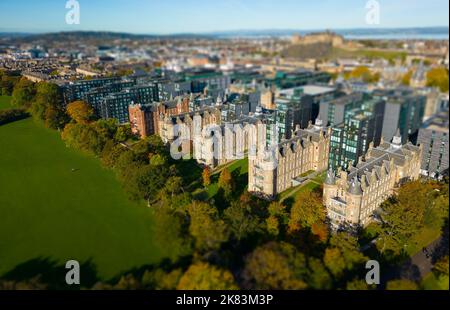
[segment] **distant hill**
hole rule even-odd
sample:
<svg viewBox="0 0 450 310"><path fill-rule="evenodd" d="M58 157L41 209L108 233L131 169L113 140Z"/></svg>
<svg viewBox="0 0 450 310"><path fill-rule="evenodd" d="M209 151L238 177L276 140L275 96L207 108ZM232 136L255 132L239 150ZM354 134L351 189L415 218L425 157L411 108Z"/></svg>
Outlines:
<svg viewBox="0 0 450 310"><path fill-rule="evenodd" d="M326 29L313 29L307 30L303 29L277 29L220 31L200 33L182 33L165 35L153 34L135 34L115 32L86 31L64 32L34 34L15 32L8 32L0 28L0 37L5 37L35 39L62 39L78 37L89 39L148 39L179 38L177 39L214 38L256 37L281 37L292 36L296 34L304 35L311 33L323 32ZM437 36L448 39L449 29L448 25L438 27L395 28L366 28L344 29L333 29L332 31L337 34L346 37L378 37L401 38L405 36L421 38L425 38Z"/></svg>
<svg viewBox="0 0 450 310"><path fill-rule="evenodd" d="M184 33L186 34L163 35L141 34L135 34L115 32L91 31L75 31L73 32L61 32L37 34L13 33L0 33L0 36L24 40L42 40L46 41L59 40L75 40L79 39L84 40L115 40L120 39L124 40L126 39L137 40L160 39L193 39L210 37L210 36L198 34L192 34Z"/></svg>
<svg viewBox="0 0 450 310"><path fill-rule="evenodd" d="M321 42L317 43L302 45L293 45L284 50L281 54L282 57L287 58L308 59L321 59L328 58L332 55L333 51L333 47L332 43L327 43Z"/></svg>

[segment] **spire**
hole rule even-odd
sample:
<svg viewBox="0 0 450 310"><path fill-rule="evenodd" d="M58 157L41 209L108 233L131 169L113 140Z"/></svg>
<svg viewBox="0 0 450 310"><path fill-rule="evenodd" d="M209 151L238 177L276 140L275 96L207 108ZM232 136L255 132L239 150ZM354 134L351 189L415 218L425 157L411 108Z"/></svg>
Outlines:
<svg viewBox="0 0 450 310"><path fill-rule="evenodd" d="M222 99L220 95L220 93L217 97L216 104L216 106L221 106L223 103Z"/></svg>
<svg viewBox="0 0 450 310"><path fill-rule="evenodd" d="M330 168L327 172L327 175L325 180L324 183L328 185L335 185L335 176L334 171L333 173L331 166Z"/></svg>
<svg viewBox="0 0 450 310"><path fill-rule="evenodd" d="M351 183L349 188L348 191L350 194L357 195L362 195L362 191L360 182L359 181L357 176L355 176Z"/></svg>

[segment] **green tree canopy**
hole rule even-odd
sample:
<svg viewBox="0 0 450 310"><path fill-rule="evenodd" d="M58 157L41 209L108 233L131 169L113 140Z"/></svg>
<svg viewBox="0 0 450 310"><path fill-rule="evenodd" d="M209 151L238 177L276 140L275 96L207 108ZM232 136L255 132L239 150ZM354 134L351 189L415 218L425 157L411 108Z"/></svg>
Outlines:
<svg viewBox="0 0 450 310"><path fill-rule="evenodd" d="M188 206L188 211L190 218L190 223L189 232L194 237L196 246L197 249L203 252L218 250L223 242L228 242L229 232L224 221L219 218L217 209L207 203L194 201L191 205Z"/></svg>
<svg viewBox="0 0 450 310"><path fill-rule="evenodd" d="M182 290L235 290L239 289L235 282L233 275L227 270L208 264L208 263L199 262L190 266L186 272L182 276L178 284L177 289Z"/></svg>
<svg viewBox="0 0 450 310"><path fill-rule="evenodd" d="M427 74L427 86L431 87L435 87L439 88L441 92L448 92L449 90L449 73L447 69L442 67L438 67L430 70Z"/></svg>
<svg viewBox="0 0 450 310"><path fill-rule="evenodd" d="M246 283L246 288L251 289L306 289L305 277L307 273L306 260L303 254L297 251L293 245L283 242L271 242L255 249L245 260L245 268L243 274L244 279Z"/></svg>

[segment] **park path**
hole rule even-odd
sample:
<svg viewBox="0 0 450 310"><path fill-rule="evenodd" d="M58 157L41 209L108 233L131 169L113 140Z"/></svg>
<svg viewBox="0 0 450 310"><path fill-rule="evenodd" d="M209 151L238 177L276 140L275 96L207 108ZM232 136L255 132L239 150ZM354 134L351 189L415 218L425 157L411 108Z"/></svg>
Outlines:
<svg viewBox="0 0 450 310"><path fill-rule="evenodd" d="M325 171L316 171L306 176L307 180L306 180L294 190L280 200L280 203L293 196L300 190L305 186L312 182L314 182L318 184L316 180L314 180L317 176L323 173Z"/></svg>
<svg viewBox="0 0 450 310"><path fill-rule="evenodd" d="M436 259L433 254L437 250L441 243L443 237L439 237L428 245L426 248L426 251L421 250L401 265L399 266L391 266L384 274L382 271L382 283L395 279L406 279L417 282L424 278L427 274L431 272L434 265L434 260Z"/></svg>

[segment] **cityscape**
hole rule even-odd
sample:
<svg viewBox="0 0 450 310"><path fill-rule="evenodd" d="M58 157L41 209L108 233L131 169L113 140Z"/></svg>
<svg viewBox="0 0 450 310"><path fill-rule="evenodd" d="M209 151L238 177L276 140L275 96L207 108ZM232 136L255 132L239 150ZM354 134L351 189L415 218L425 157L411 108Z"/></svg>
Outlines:
<svg viewBox="0 0 450 310"><path fill-rule="evenodd" d="M160 10L160 15L147 22L140 20L138 1L130 1L129 10L117 1L108 1L108 10L94 22L96 1L66 1L42 1L43 16L35 18L35 26L24 21L31 7L19 17L19 5L7 0L0 8L0 290L240 290L244 291L313 290L449 290L449 52L448 1L416 1L402 18L394 14L396 6L380 1L349 1L348 14L328 15L331 9L312 4L264 0L257 4L251 1L195 1L142 4ZM269 304L274 296L262 295L226 299L238 304ZM174 304L213 304L213 300L179 295ZM414 18L422 6L423 21ZM236 15L227 22L226 14L236 11ZM201 5L206 18L198 20ZM48 21L57 13L59 21ZM293 18L297 9L300 19Z"/></svg>

